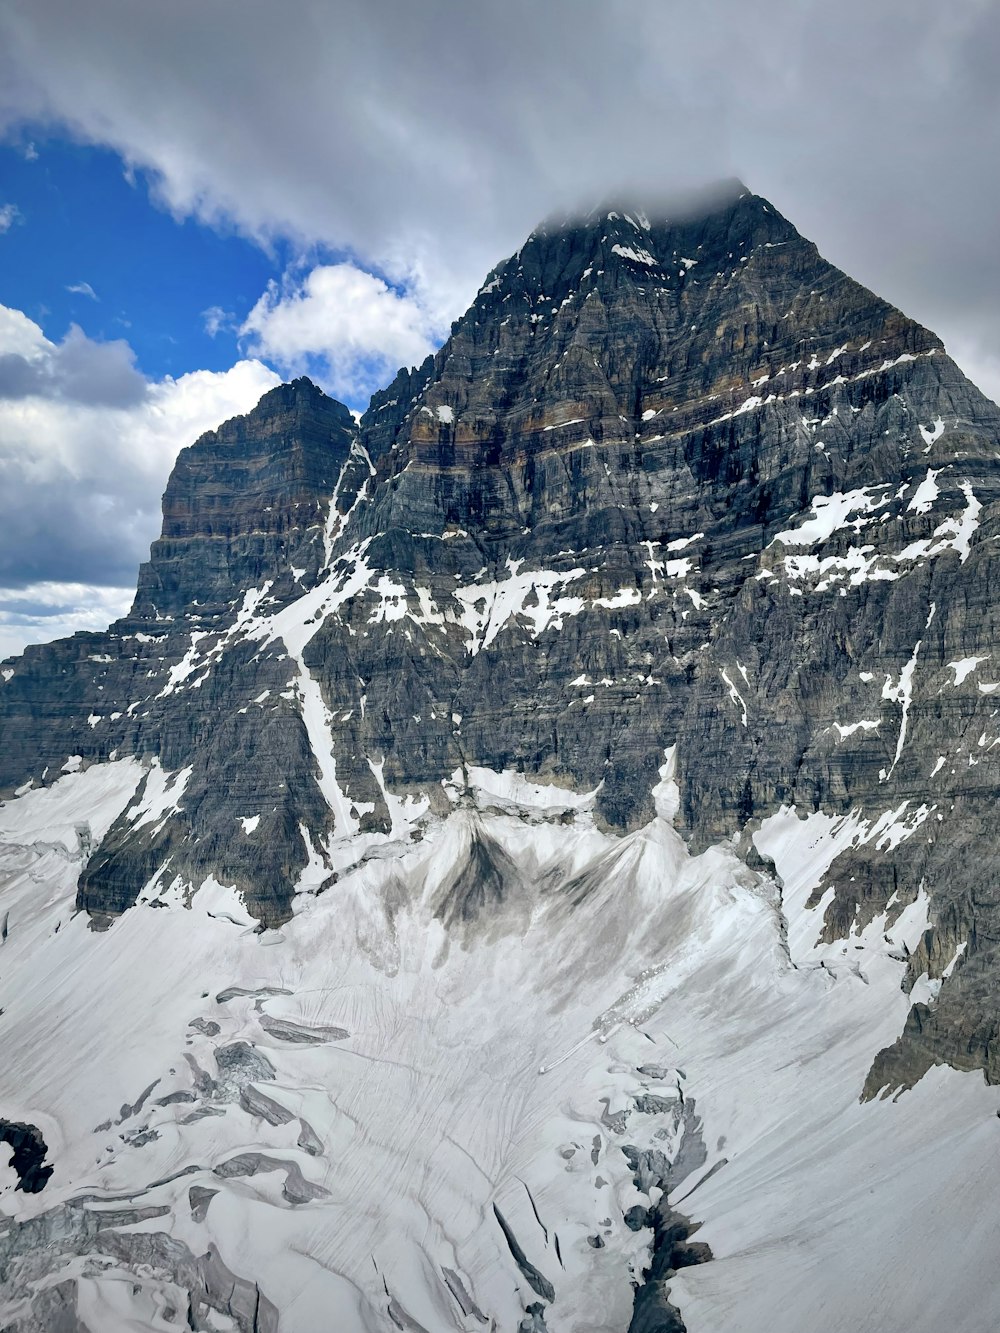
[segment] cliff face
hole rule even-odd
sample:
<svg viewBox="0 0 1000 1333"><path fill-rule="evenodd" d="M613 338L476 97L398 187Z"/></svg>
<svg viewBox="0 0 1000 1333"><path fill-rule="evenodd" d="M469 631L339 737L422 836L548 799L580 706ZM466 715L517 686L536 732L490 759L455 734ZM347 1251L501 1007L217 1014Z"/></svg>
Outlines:
<svg viewBox="0 0 1000 1333"><path fill-rule="evenodd" d="M918 1077L935 1060L1000 1072L992 990L1000 901L990 830L997 783L995 650L1000 412L963 377L932 334L831 266L764 200L736 187L697 214L672 219L616 210L542 227L492 273L440 352L375 396L357 431L347 411L301 379L181 453L164 499L164 529L141 573L134 610L105 635L79 635L6 664L0 699L2 789L51 782L66 767L134 755L151 764L140 798L114 824L80 877L78 904L103 920L174 885L196 888L209 876L238 888L262 923L286 921L297 892L316 892L400 829L405 803L446 809L446 786L474 769L509 770L595 796L599 826L620 835L649 821L664 751L674 745L680 795L677 824L694 851L732 837L753 866L762 864L752 837L781 807L856 819L857 833L818 887L828 940L846 936L928 894L932 923L909 971L933 986L965 946L934 1003L914 1004L902 1043L879 1061L868 1090Z"/></svg>
<svg viewBox="0 0 1000 1333"><path fill-rule="evenodd" d="M289 594L296 580L313 583L324 561L324 548L320 537L332 494L357 432L349 411L304 378L269 391L250 415L227 422L179 454L163 498L163 529L140 573L131 619L178 617L197 605L203 613L230 607L236 593L268 582Z"/></svg>
<svg viewBox="0 0 1000 1333"><path fill-rule="evenodd" d="M356 428L349 411L304 378L268 392L251 414L227 422L180 453L163 498L163 531L139 573L137 597L129 614L104 634L78 634L67 640L26 650L3 688L0 781L8 792L26 782L51 783L69 768L136 754L155 765L149 782L163 781L162 772L184 774L169 787L172 817L160 826L147 823L137 830L127 818L105 839L81 877L79 904L103 916L130 907L145 883L168 865L195 884L213 872L242 887L263 917L289 901L287 882L302 862L299 819L323 829L331 819L312 776L314 762L298 716L279 696L289 683L280 651L238 642L235 614L247 597L289 602L315 582L326 560L326 528L331 496L355 446ZM232 837L235 817L249 803L264 822L258 843ZM278 702L274 709L248 708L252 698L270 689Z"/></svg>
<svg viewBox="0 0 1000 1333"><path fill-rule="evenodd" d="M380 1329L730 1333L799 1333L833 1316L839 1328L996 1327L1000 1296L981 1276L994 1263L996 1090L1000 1069L996 1004L1000 887L993 829L1000 745L997 660L1000 412L961 375L932 334L837 271L765 201L735 185L671 218L625 206L543 226L491 274L441 351L376 395L361 421L302 379L180 453L132 611L108 630L30 649L0 667L0 1127L18 1150L0 1194L0 1324L16 1333L121 1326L358 1333Z"/></svg>

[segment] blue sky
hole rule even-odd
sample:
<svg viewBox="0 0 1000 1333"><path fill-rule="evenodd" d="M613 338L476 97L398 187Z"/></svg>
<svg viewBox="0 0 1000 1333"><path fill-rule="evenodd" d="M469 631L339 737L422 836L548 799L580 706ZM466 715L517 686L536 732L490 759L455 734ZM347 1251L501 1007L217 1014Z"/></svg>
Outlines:
<svg viewBox="0 0 1000 1333"><path fill-rule="evenodd" d="M159 499L176 451L229 416L250 410L261 394L284 378L306 372L358 412L402 362L417 362L442 339L444 326L415 299L405 283L298 229L244 227L222 214L206 218L168 205L154 172L132 165L114 148L86 143L27 124L0 143L0 657L79 629L99 629L129 607L137 568L157 532Z"/></svg>
<svg viewBox="0 0 1000 1333"><path fill-rule="evenodd" d="M114 150L52 137L29 136L26 129L19 143L0 145L0 199L18 211L4 238L0 271L0 302L24 311L57 343L74 322L93 340L126 339L135 353L137 368L154 380L197 369L226 370L241 356L236 330L272 279L277 281L295 262L335 262L345 257L314 246L307 256L281 236L257 243L223 222L210 226L172 214L151 196L148 172L128 168ZM209 311L218 313L209 333ZM363 406L363 392L352 406Z"/></svg>
<svg viewBox="0 0 1000 1333"><path fill-rule="evenodd" d="M491 267L517 249L540 218L569 207L594 205L619 189L656 194L734 175L771 200L830 260L940 334L962 368L993 397L1000 397L1000 175L1000 7L978 1L760 0L750 22L739 0L696 6L680 0L488 0L473 6L453 1L293 0L277 22L272 0L184 0L142 6L127 0L8 0L0 9L0 656L79 628L98 628L127 607L139 565L159 527L159 498L177 451L226 417L246 411L278 380L304 372L356 410L404 364L416 364L442 340Z"/></svg>
<svg viewBox="0 0 1000 1333"><path fill-rule="evenodd" d="M168 205L153 173L125 162L115 150L37 131L25 124L8 143L0 143L0 207L6 220L0 266L0 302L27 314L54 343L62 341L73 324L95 341L125 340L130 346L138 372L154 381L196 370L224 371L249 352L284 375L307 373L358 412L407 357L416 361L442 340L447 319L436 319L408 297L407 282L383 271L371 257L362 262L348 249L303 236L291 221L285 234L275 226L252 233L220 213L207 220ZM325 342L322 326L332 313L315 293L316 273L355 277L359 272L383 287L383 301L404 321L376 317L357 347ZM256 307L260 313L254 328L244 327ZM293 313L298 316L297 328L287 328Z"/></svg>

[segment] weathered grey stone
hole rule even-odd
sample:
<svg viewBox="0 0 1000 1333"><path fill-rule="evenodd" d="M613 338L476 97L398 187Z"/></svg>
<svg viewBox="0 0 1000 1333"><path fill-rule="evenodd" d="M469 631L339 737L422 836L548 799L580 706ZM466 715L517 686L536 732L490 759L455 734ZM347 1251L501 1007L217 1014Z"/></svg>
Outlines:
<svg viewBox="0 0 1000 1333"><path fill-rule="evenodd" d="M285 1019L277 1018L265 1013L260 1016L260 1025L270 1036L289 1043L315 1045L344 1040L351 1035L347 1030L336 1026L308 1026Z"/></svg>
<svg viewBox="0 0 1000 1333"><path fill-rule="evenodd" d="M494 1202L493 1211L514 1261L529 1285L539 1296L551 1304L555 1299L555 1291L551 1282L527 1257L510 1226Z"/></svg>
<svg viewBox="0 0 1000 1333"><path fill-rule="evenodd" d="M285 921L308 850L336 833L295 691L299 668L279 640L263 645L235 627L245 592L257 589L262 614L281 608L329 571L342 581L364 561L372 576L356 596L322 617L302 656L333 716L337 781L368 830L390 834L391 820L373 763L391 791L442 800L441 781L471 765L518 769L579 791L597 789L597 821L619 832L646 822L665 747L676 745L680 828L695 849L755 828L781 805L873 820L896 807L935 807L919 837L845 851L819 888L834 887L824 929L832 939L927 890L932 922L917 965L940 977L963 943L966 950L932 1006L914 1006L902 1038L875 1063L866 1091L911 1082L939 1060L1000 1080L1000 1026L994 1006L1000 932L1000 863L992 849L999 755L990 742L994 698L974 671L959 682L951 663L991 654L1000 631L1000 411L967 381L932 334L834 268L765 201L738 186L701 215L637 224L625 210L543 225L491 277L438 353L375 396L357 431L347 411L301 379L183 452L165 495L163 525L130 615L108 630L26 650L0 689L0 793L55 778L69 753L89 763L129 754L192 773L175 809L162 823L137 825L133 803L88 858L77 903L107 924L164 868L195 889L208 874L236 887L265 927ZM508 579L513 569L563 577L562 592L580 604L537 629L544 579L518 612L471 643L454 590ZM501 855L480 838L438 910L449 930L466 932L519 889ZM867 490L867 500L816 549L778 540L810 519L813 501ZM381 577L401 590L405 622L379 616ZM165 688L192 648L197 688ZM582 881L565 889L572 904L599 887ZM440 624L422 614L418 587L441 613ZM329 559L324 536L336 487ZM760 864L748 835L740 849Z"/></svg>
<svg viewBox="0 0 1000 1333"><path fill-rule="evenodd" d="M16 1189L29 1193L40 1193L44 1188L53 1174L54 1166L44 1163L48 1150L46 1142L39 1129L33 1125L0 1119L0 1144L9 1144L11 1149L10 1164L18 1178Z"/></svg>

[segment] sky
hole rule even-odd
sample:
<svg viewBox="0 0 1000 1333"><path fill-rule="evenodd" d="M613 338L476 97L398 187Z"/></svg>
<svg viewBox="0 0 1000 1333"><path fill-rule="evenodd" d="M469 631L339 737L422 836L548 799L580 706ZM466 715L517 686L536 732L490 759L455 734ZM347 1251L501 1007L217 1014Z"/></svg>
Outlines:
<svg viewBox="0 0 1000 1333"><path fill-rule="evenodd" d="M306 373L353 408L443 340L488 273L549 213L608 200L617 190L654 195L735 175L772 202L835 263L938 333L967 375L1000 399L1000 3L996 0L823 0L475 0L284 0L183 0L138 6L133 0L6 0L0 12L0 657L80 628L101 628L129 606L138 565L159 528L159 497L177 451L290 375Z"/></svg>

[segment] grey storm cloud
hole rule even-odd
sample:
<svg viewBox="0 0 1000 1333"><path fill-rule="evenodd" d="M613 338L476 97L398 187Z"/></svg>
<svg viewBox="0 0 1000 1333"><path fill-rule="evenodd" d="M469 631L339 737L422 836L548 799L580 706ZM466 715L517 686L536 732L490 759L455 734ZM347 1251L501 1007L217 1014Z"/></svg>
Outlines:
<svg viewBox="0 0 1000 1333"><path fill-rule="evenodd" d="M114 144L129 161L157 171L163 200L178 212L234 221L248 232L344 246L386 273L423 276L431 301L455 316L490 266L517 246L534 223L554 210L603 198L619 186L661 189L736 174L767 196L837 263L955 343L1000 357L1000 249L995 242L1000 193L1000 7L992 0L823 1L665 0L423 0L292 1L278 13L270 0L188 0L136 7L130 0L10 0L0 18L0 125L58 121L83 138Z"/></svg>
<svg viewBox="0 0 1000 1333"><path fill-rule="evenodd" d="M0 399L20 399L32 396L68 400L88 405L127 407L141 403L148 392L147 382L135 366L134 352L126 341L99 342L88 338L78 326L72 325L62 344L47 346L45 354L28 356L15 352L0 354Z"/></svg>
<svg viewBox="0 0 1000 1333"><path fill-rule="evenodd" d="M148 550L150 531L155 530L155 508L148 504L149 497L138 486L125 484L124 494L115 487L119 480L110 478L103 487L91 480L77 487L70 478L60 479L59 484L40 487L33 485L30 478L22 478L20 487L16 478L0 497L0 523L4 535L0 545L0 588L18 588L41 582L85 582L95 585L119 586L134 583L137 566Z"/></svg>

